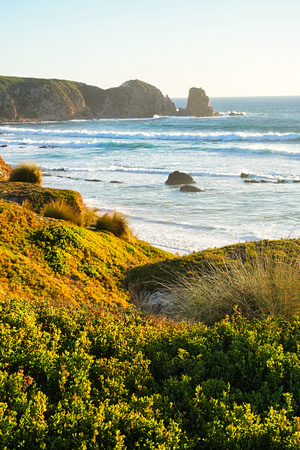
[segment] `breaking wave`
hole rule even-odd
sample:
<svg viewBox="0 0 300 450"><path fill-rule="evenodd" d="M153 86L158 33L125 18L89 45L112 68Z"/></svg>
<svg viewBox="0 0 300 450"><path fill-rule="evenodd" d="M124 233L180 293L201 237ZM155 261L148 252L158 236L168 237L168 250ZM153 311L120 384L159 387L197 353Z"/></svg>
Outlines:
<svg viewBox="0 0 300 450"><path fill-rule="evenodd" d="M103 139L126 140L144 140L167 141L201 141L216 142L221 141L225 142L240 141L262 142L265 141L296 141L300 140L300 133L290 133L268 132L264 133L243 131L227 132L182 132L138 131L113 131L105 130L101 131L84 129L82 130L57 129L17 127L8 125L0 127L0 133L11 133L15 136L21 135L23 136L49 136L63 138L84 138Z"/></svg>

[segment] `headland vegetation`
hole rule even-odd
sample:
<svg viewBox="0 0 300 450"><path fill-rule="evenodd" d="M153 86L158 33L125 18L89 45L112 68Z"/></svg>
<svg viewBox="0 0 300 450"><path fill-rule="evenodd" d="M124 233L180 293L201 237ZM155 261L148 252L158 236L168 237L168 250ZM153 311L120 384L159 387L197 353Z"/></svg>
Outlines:
<svg viewBox="0 0 300 450"><path fill-rule="evenodd" d="M0 447L4 449L24 448L37 449L267 449L297 449L300 443L300 367L299 348L300 326L299 317L299 239L252 242L207 250L180 257L161 251L131 234L125 217L117 213L98 221L102 212L87 211L79 193L71 190L43 188L38 182L12 180L14 171L3 162L1 166L0 197L0 312ZM140 311L132 302L147 298L147 314ZM218 309L218 314L199 314L212 298L210 310ZM275 307L270 309L259 308L260 302ZM154 293L157 297L151 308L149 302ZM63 215L69 207L74 215ZM219 298L213 295L219 286Z"/></svg>

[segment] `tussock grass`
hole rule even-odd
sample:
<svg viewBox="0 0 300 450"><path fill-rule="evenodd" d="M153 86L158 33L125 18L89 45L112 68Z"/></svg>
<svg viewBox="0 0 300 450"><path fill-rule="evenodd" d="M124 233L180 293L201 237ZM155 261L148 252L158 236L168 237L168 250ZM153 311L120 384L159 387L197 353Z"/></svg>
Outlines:
<svg viewBox="0 0 300 450"><path fill-rule="evenodd" d="M130 240L133 236L132 231L129 226L128 221L125 215L119 212L115 211L114 210L113 214L109 213L106 213L99 217L97 220L95 228L99 231L109 231L114 235L121 238Z"/></svg>
<svg viewBox="0 0 300 450"><path fill-rule="evenodd" d="M34 205L27 199L25 199L22 203L21 207L22 206L25 209L29 211L34 211Z"/></svg>
<svg viewBox="0 0 300 450"><path fill-rule="evenodd" d="M35 163L33 162L23 162L19 164L18 164L12 171L9 177L9 181L14 182L22 182L31 183L39 185L41 185L42 181L42 173L41 166L37 167Z"/></svg>
<svg viewBox="0 0 300 450"><path fill-rule="evenodd" d="M86 208L81 212L75 211L73 207L63 200L53 200L44 206L42 213L44 217L49 217L67 221L71 222L79 226L85 227L89 227L95 225L97 218L96 211Z"/></svg>
<svg viewBox="0 0 300 450"><path fill-rule="evenodd" d="M92 226L95 226L97 220L97 216L98 217L96 213L97 209L93 209L85 208L83 212L81 213L82 223L81 225L88 228Z"/></svg>
<svg viewBox="0 0 300 450"><path fill-rule="evenodd" d="M300 313L300 261L297 257L286 254L279 254L258 250L253 254L244 258L237 256L234 260L226 259L222 265L211 264L205 273L194 270L189 275L179 275L173 282L166 285L170 304L173 310L172 315L176 320L186 320L192 322L203 322L208 325L212 324L222 319L227 315L232 315L236 309L244 316L249 319L280 315L284 316L288 320Z"/></svg>
<svg viewBox="0 0 300 450"><path fill-rule="evenodd" d="M76 212L68 203L62 200L58 200L56 201L52 201L44 206L42 213L44 217L48 217L62 220L71 222L79 226L81 226L83 222L83 218L81 213Z"/></svg>

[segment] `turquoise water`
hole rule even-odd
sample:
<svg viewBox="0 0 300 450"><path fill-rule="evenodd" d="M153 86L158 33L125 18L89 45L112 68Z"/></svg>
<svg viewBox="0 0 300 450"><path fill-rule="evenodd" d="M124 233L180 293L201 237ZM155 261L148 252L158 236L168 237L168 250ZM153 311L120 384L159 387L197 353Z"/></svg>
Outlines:
<svg viewBox="0 0 300 450"><path fill-rule="evenodd" d="M300 187L300 150L300 97L275 97L271 98L212 98L210 103L223 116L210 118L176 117L156 117L147 119L78 121L0 125L0 145L8 145L2 148L0 153L4 160L13 165L25 160L33 160L44 168L44 186L75 189L81 193L87 205L106 211L119 210L127 215L134 230L140 238L148 241L155 245L181 254L206 248L263 238L278 238L299 235L300 213L299 199ZM198 187L206 191L199 193L180 193L179 188L165 185L168 174L175 170L183 171L192 175ZM243 172L249 174L249 179L269 182L247 183L239 176ZM243 112L243 116L229 116L230 111ZM176 106L184 106L184 100L176 100Z"/></svg>

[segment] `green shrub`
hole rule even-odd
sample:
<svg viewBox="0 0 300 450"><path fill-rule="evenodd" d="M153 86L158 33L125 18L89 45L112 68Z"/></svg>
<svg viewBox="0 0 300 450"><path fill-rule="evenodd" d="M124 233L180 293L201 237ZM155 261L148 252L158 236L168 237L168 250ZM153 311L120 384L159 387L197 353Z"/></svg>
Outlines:
<svg viewBox="0 0 300 450"><path fill-rule="evenodd" d="M95 225L96 230L106 231L110 232L116 236L121 238L130 239L132 236L132 232L129 227L127 218L121 213L114 211L113 214L107 212L98 218L96 222L96 227Z"/></svg>
<svg viewBox="0 0 300 450"><path fill-rule="evenodd" d="M12 171L9 178L9 181L14 182L22 182L31 183L39 185L41 185L42 179L42 173L41 166L37 167L35 163L33 162L23 162L16 166Z"/></svg>
<svg viewBox="0 0 300 450"><path fill-rule="evenodd" d="M210 327L196 324L174 323L139 315L133 308L92 307L72 308L66 304L58 308L44 302L35 303L24 300L0 297L0 449L72 449L217 450L259 450L300 449L300 357L299 353L300 321L287 322L280 318L248 321L237 314Z"/></svg>
<svg viewBox="0 0 300 450"><path fill-rule="evenodd" d="M300 272L299 259L293 256L257 250L251 255L238 255L233 260L227 259L220 265L211 263L205 273L195 270L186 275L180 274L175 281L164 286L168 290L169 302L173 309L172 316L176 319L211 324L216 322L228 315L232 315L235 308L244 316L250 319L266 316L282 315L288 320L300 313Z"/></svg>

